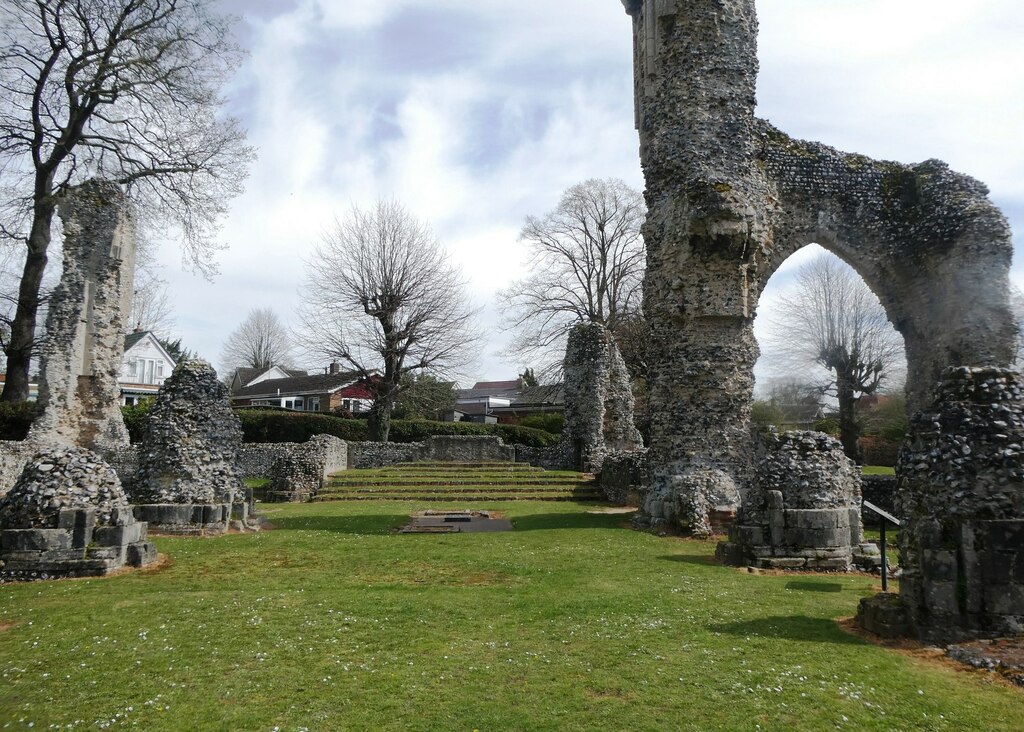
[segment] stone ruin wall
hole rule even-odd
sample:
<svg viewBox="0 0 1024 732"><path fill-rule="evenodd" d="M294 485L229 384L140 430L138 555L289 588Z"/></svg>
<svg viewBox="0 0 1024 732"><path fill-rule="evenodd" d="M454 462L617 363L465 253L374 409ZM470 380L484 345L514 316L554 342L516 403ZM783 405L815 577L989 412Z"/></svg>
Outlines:
<svg viewBox="0 0 1024 732"><path fill-rule="evenodd" d="M31 427L27 441L36 444L70 444L97 450L114 449L128 445L129 439L119 407L118 377L123 357L124 316L130 311L135 257L135 230L129 202L117 184L93 179L76 187L60 199L59 212L64 228L62 279L51 297L46 326L47 337L42 348L39 400L44 409Z"/></svg>
<svg viewBox="0 0 1024 732"><path fill-rule="evenodd" d="M634 423L632 382L624 361L611 333L599 323L578 324L569 331L563 367L565 390L565 420L563 430L564 451L568 453L572 461L572 470L599 473L606 455L612 452L626 452L643 448L642 438Z"/></svg>
<svg viewBox="0 0 1024 732"><path fill-rule="evenodd" d="M897 466L899 516L906 521L900 533L901 595L918 636L942 644L974 637L1014 636L1024 632L1024 378L1016 371L994 368L959 368L946 371L932 405L915 416Z"/></svg>
<svg viewBox="0 0 1024 732"><path fill-rule="evenodd" d="M949 365L1009 364L1015 329L1009 308L1007 283L1012 247L1008 222L988 199L985 186L934 161L908 166L845 154L820 144L793 140L754 116L757 69L757 24L754 0L622 0L634 22L637 117L649 215L643 231L648 251L644 309L650 321L651 487L641 514L647 526L710 534L710 513L731 503L735 509L754 475L752 438L749 427L757 346L751 331L760 292L771 275L788 256L809 243L818 242L850 263L876 292L907 345L911 409L928 402L936 376Z"/></svg>

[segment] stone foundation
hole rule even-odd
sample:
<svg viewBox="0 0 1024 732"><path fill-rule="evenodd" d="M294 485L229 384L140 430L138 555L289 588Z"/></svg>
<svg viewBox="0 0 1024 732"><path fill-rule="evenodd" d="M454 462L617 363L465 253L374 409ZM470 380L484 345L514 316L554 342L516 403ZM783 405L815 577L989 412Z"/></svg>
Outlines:
<svg viewBox="0 0 1024 732"><path fill-rule="evenodd" d="M859 605L855 622L862 628L883 638L896 638L910 636L912 628L908 608L901 597L892 593L880 593L874 596L861 599Z"/></svg>
<svg viewBox="0 0 1024 732"><path fill-rule="evenodd" d="M717 556L728 564L768 568L848 571L855 563L874 564L872 557L881 557L874 545L864 545L860 511L860 472L845 455L838 441L822 433L810 432L790 432L770 439L767 455L757 467L753 486L730 529L729 540L718 545Z"/></svg>

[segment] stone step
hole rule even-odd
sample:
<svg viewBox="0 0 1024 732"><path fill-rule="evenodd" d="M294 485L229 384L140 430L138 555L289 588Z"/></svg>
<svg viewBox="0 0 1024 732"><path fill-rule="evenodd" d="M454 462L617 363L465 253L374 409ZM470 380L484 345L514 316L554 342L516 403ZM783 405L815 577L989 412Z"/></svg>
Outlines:
<svg viewBox="0 0 1024 732"><path fill-rule="evenodd" d="M505 485L512 486L575 485L591 484L592 481L569 477L565 478L555 477L544 479L533 478L515 479L497 477L493 478L489 477L485 478L471 476L459 477L420 478L416 477L397 476L393 478L366 478L354 477L349 479L336 477L332 478L328 484L330 486L446 486L473 485Z"/></svg>
<svg viewBox="0 0 1024 732"><path fill-rule="evenodd" d="M602 501L604 496L594 492L581 493L575 492L568 492L553 494L515 493L492 492L484 494L423 494L417 493L365 494L317 495L313 501L324 502L387 500L392 501L421 501L444 502L485 501Z"/></svg>
<svg viewBox="0 0 1024 732"><path fill-rule="evenodd" d="M440 487L436 488L415 486L403 487L377 487L357 486L341 488L329 488L321 491L316 495L334 495L359 494L386 495L392 493L448 494L453 495L483 492L499 492L512 494L525 493L571 493L575 492L602 493L593 487L575 486L568 487L548 486L534 486L518 488L506 488L499 486L473 485L464 487L450 488Z"/></svg>

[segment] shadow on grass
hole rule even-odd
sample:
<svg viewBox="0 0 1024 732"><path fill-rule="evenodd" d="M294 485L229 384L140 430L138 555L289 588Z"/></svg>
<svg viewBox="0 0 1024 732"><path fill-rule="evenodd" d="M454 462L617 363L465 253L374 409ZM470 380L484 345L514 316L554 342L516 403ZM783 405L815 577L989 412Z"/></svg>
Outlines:
<svg viewBox="0 0 1024 732"><path fill-rule="evenodd" d="M661 560L709 567L714 566L721 567L725 566L711 554L679 554L675 555L663 555L656 558Z"/></svg>
<svg viewBox="0 0 1024 732"><path fill-rule="evenodd" d="M708 625L709 630L744 637L755 636L847 645L864 645L868 642L843 632L834 620L801 616L774 616L739 622Z"/></svg>
<svg viewBox="0 0 1024 732"><path fill-rule="evenodd" d="M274 516L268 517L277 531L327 531L348 534L368 534L368 535L389 533L392 529L408 522L409 516L401 512L390 515L318 515Z"/></svg>
<svg viewBox="0 0 1024 732"><path fill-rule="evenodd" d="M814 592L827 592L831 593L842 592L843 588L842 584L838 583L807 580L791 580L785 585L785 589Z"/></svg>
<svg viewBox="0 0 1024 732"><path fill-rule="evenodd" d="M610 529L619 528L623 521L623 515L607 514L591 514L582 512L580 513L560 513L536 514L510 517L515 531L549 530L562 529Z"/></svg>

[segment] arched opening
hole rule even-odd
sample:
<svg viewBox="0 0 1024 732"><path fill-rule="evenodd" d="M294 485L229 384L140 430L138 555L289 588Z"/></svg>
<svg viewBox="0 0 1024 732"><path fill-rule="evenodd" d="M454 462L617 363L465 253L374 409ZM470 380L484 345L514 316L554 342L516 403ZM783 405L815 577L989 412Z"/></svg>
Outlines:
<svg viewBox="0 0 1024 732"><path fill-rule="evenodd" d="M839 436L848 456L859 462L892 464L906 418L904 395L906 360L904 341L878 295L852 264L815 243L803 246L778 263L759 295L753 331L761 352L754 368L755 383L753 421L763 428L820 430Z"/></svg>

